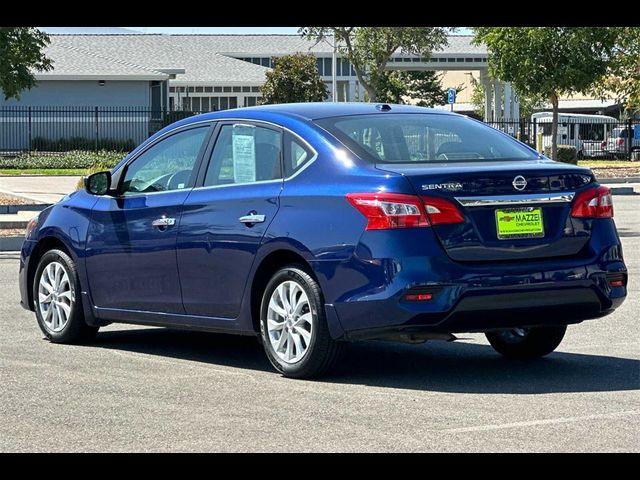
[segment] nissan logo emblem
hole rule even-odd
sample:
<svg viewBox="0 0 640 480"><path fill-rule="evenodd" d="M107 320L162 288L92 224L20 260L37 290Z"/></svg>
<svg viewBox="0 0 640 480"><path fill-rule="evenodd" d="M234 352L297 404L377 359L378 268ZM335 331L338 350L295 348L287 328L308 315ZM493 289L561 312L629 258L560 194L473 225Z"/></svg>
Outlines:
<svg viewBox="0 0 640 480"><path fill-rule="evenodd" d="M513 179L513 180L512 184L515 190L521 191L525 189L527 185L527 181L526 180L523 176L519 175Z"/></svg>

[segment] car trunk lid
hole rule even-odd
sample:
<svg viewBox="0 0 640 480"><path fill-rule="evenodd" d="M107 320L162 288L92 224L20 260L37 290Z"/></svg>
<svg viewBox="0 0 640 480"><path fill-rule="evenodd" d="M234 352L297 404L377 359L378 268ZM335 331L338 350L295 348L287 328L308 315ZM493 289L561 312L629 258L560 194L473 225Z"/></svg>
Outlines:
<svg viewBox="0 0 640 480"><path fill-rule="evenodd" d="M487 261L504 261L578 255L589 241L588 229L583 228L584 220L570 217L571 203L576 191L595 181L592 172L588 169L542 159L529 161L481 162L377 164L378 169L403 175L408 179L417 194L448 198L459 208L465 218L464 223L433 225L433 229L447 253L453 260L474 262ZM521 233L523 227L527 232Z"/></svg>

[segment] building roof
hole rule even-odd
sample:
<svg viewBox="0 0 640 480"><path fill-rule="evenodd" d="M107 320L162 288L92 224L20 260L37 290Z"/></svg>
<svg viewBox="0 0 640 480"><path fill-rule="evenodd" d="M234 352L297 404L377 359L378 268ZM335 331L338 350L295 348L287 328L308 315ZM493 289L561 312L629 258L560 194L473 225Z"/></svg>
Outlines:
<svg viewBox="0 0 640 480"><path fill-rule="evenodd" d="M126 34L74 34L70 35L50 35L51 43L46 52L54 62L54 71L36 75L40 79L54 79L56 75L74 75L78 78L111 73L115 75L150 75L153 79L168 78L157 70L183 68L186 72L177 76L173 84L190 83L227 83L237 85L258 85L263 83L268 68L235 58L276 56L301 52L307 52L322 56L330 56L332 52L331 41L313 42L296 35L267 34L263 35L230 35L226 34L210 35ZM486 47L472 45L470 36L449 36L449 45L433 53L433 57L453 55L486 55Z"/></svg>
<svg viewBox="0 0 640 480"><path fill-rule="evenodd" d="M99 80L103 79L122 80L161 80L169 78L168 74L159 72L152 69L135 64L110 55L105 55L95 51L78 46L61 42L52 42L45 50L45 55L53 60L53 70L46 72L40 72L35 75L38 80L67 80L81 77L87 80Z"/></svg>

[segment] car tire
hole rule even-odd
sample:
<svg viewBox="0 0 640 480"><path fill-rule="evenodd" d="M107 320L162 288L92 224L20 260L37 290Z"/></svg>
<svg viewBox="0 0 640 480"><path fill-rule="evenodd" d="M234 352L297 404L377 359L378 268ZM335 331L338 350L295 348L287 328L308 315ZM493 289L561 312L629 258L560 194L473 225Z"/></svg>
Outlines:
<svg viewBox="0 0 640 480"><path fill-rule="evenodd" d="M269 360L276 370L285 376L298 379L317 377L329 372L341 358L345 347L344 343L333 340L329 332L324 307L324 298L318 283L300 265L292 265L281 269L274 274L264 290L260 310L260 330L261 342ZM286 305L281 299L286 299Z"/></svg>
<svg viewBox="0 0 640 480"><path fill-rule="evenodd" d="M519 359L532 359L542 357L552 352L559 346L566 332L566 326L546 326L540 327L516 328L512 329L493 331L485 333L486 337L493 348L499 353L508 358Z"/></svg>
<svg viewBox="0 0 640 480"><path fill-rule="evenodd" d="M75 264L68 254L58 249L54 249L45 253L40 260L34 278L32 289L34 302L34 307L38 324L47 339L54 343L81 343L86 342L94 338L99 328L86 324L81 299L81 288Z"/></svg>

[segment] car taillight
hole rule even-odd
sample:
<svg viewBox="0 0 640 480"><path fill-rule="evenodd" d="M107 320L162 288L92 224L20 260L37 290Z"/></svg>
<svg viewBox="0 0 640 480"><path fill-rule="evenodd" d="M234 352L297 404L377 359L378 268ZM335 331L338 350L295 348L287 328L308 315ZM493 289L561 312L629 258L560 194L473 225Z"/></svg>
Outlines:
<svg viewBox="0 0 640 480"><path fill-rule="evenodd" d="M446 224L454 224L464 222L464 218L454 203L444 198L437 197L421 196L423 202L431 225Z"/></svg>
<svg viewBox="0 0 640 480"><path fill-rule="evenodd" d="M613 218L613 204L611 190L603 186L589 189L579 193L574 200L571 213L572 217L599 218Z"/></svg>
<svg viewBox="0 0 640 480"><path fill-rule="evenodd" d="M618 138L616 141L617 145L620 146L624 145L624 139L622 138Z"/></svg>
<svg viewBox="0 0 640 480"><path fill-rule="evenodd" d="M419 197L412 195L382 192L384 193L351 193L346 196L349 202L356 208L368 219L367 230L423 227L431 225L457 223L464 222L463 216L454 204L448 200L436 197L429 197L425 196Z"/></svg>
<svg viewBox="0 0 640 480"><path fill-rule="evenodd" d="M368 219L366 230L373 230L403 228L423 227L430 225L418 196L392 193L351 193L346 195L348 201Z"/></svg>

